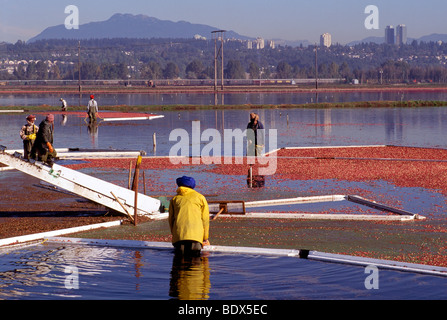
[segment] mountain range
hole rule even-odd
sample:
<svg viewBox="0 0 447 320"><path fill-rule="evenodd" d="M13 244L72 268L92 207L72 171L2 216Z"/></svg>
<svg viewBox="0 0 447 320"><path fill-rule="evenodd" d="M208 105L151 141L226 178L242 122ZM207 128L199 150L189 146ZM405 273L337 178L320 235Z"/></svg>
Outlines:
<svg viewBox="0 0 447 320"><path fill-rule="evenodd" d="M144 15L121 14L117 13L106 21L92 22L82 25L77 29L67 29L64 25L60 25L49 27L36 36L28 40L28 43L46 39L76 39L74 40L113 38L139 38L143 39L158 38L192 38L197 35L207 38L211 38L211 32L221 29L212 26L201 24L195 24L184 21L175 22L167 20L162 20ZM438 41L447 42L447 34L432 34L416 39L408 38L408 44L414 40L427 42L434 41ZM273 39L277 45L282 45L297 46L301 45L306 46L312 43L307 40L302 40L292 41L280 39ZM360 43L384 43L384 37L370 37L360 40L351 42L346 45L354 45ZM226 31L225 36L228 39L254 40L254 38L238 34L236 31Z"/></svg>
<svg viewBox="0 0 447 320"><path fill-rule="evenodd" d="M74 39L78 40L85 39L118 38L192 38L196 35L208 38L211 37L211 32L221 29L201 24L194 24L184 21L174 22L166 20L162 20L144 15L120 14L115 14L109 19L105 21L87 23L82 25L77 29L67 29L64 24L46 28L43 32L27 41L32 42L45 39ZM247 40L252 38L240 35L233 31L226 31L225 38L233 38Z"/></svg>

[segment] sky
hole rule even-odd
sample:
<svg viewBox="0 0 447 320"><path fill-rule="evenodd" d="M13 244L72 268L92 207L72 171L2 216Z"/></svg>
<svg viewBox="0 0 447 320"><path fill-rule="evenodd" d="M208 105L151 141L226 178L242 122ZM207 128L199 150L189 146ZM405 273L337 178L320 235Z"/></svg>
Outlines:
<svg viewBox="0 0 447 320"><path fill-rule="evenodd" d="M80 25L87 23L106 20L116 13L143 14L163 20L180 21L209 25L219 29L232 30L242 35L267 39L304 40L317 43L321 34L328 32L332 35L332 42L343 44L373 36L384 37L384 29L388 25L406 24L409 38L416 38L434 33L447 33L447 0L441 0L280 0L162 0L45 0L0 0L0 42L5 41L14 43L19 40L26 41L51 26L64 24L67 16L64 9L70 5L75 5L79 10ZM370 13L365 13L365 9L369 4L378 8L378 29L367 29L364 24Z"/></svg>

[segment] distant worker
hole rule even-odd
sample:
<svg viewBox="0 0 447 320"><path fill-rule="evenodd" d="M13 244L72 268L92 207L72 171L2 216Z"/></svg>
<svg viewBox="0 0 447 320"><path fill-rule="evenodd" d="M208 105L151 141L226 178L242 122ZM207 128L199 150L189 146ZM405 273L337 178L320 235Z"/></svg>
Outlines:
<svg viewBox="0 0 447 320"><path fill-rule="evenodd" d="M40 123L36 139L36 140L33 146L32 157L33 158L48 164L52 167L54 159L57 155L57 154L53 146L54 119L54 115L50 114Z"/></svg>
<svg viewBox="0 0 447 320"><path fill-rule="evenodd" d="M250 121L247 126L247 129L252 129L247 131L248 149L247 156L258 156L262 155L262 153L264 146L264 127L263 123L259 120L259 116L255 113L250 113Z"/></svg>
<svg viewBox="0 0 447 320"><path fill-rule="evenodd" d="M89 118L89 122L92 123L92 122L96 122L96 119L98 111L98 105L95 99L94 100L94 95L91 95L88 104L87 109L87 113Z"/></svg>
<svg viewBox="0 0 447 320"><path fill-rule="evenodd" d="M67 104L66 100L65 100L62 98L60 98L61 104L62 102L61 109L63 111L67 111Z"/></svg>
<svg viewBox="0 0 447 320"><path fill-rule="evenodd" d="M176 196L170 201L169 210L169 216L168 220L172 236L172 242L175 248L176 254L185 256L196 257L200 255L203 246L209 245L209 207L207 201L203 195L194 190L196 184L194 178L183 176L176 180L178 187Z"/></svg>
<svg viewBox="0 0 447 320"><path fill-rule="evenodd" d="M39 128L35 124L36 117L33 115L29 115L26 119L27 123L23 126L22 127L20 132L20 136L23 141L23 147L24 149L23 158L28 160L30 157L30 153L31 155L32 148L36 139Z"/></svg>

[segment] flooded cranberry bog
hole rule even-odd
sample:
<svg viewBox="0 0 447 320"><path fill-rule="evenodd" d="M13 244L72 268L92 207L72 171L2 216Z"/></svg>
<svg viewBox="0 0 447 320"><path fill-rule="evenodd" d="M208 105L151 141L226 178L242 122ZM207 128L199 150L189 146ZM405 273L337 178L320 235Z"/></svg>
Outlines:
<svg viewBox="0 0 447 320"><path fill-rule="evenodd" d="M278 214L274 218L234 217L221 216L210 222L211 245L222 246L299 250L304 249L312 251L446 268L446 244L447 146L441 135L447 128L447 111L442 107L381 109L377 108L351 109L200 110L159 112L164 118L146 121L101 122L92 131L81 116L56 114L55 147L103 150L146 150L140 169L146 174L139 188L151 196L168 200L176 191L175 179L183 174L193 176L197 182L196 189L212 201L238 200L247 202L333 195L356 195L425 217L414 221L323 219L298 219L282 218L280 214L299 213L323 215L376 215L389 216L394 214L347 201L250 207L247 212ZM178 286L190 271L202 278L192 299L445 299L446 277L399 271L380 271L380 290L365 290L365 267L311 261L306 259L280 258L256 254L238 255L211 252L193 267L178 267L169 248L139 249L71 245L50 242L12 250L1 263L2 281L6 288L18 288L23 294L7 294L3 298L93 299L115 290L110 299L167 299L176 295L182 299ZM168 156L178 140L169 138L173 130L181 129L192 135L194 124L200 123L201 132L210 129L223 133L225 129L245 129L250 111L258 112L267 129L276 129L276 151L266 155L268 165L254 164L254 176L267 166L274 168L273 174L262 176L262 185L250 186L247 182L249 165L244 157L240 164L234 155L213 158L199 157L194 151L204 152L211 141L201 137L188 143L192 155L179 164ZM127 223L117 227L71 234L66 238L170 243L169 229L165 220L143 221L137 227ZM121 158L60 160L59 164L122 186L128 185L130 165L137 159ZM21 114L0 115L1 144L11 149L21 148L17 132L25 118ZM67 276L63 267L77 265L81 275L87 276L79 290L67 290L62 283ZM31 211L28 197L15 196L15 200L3 199L11 208L2 211ZM10 272L14 265L28 265L30 282L18 279ZM7 189L9 179L26 180L20 172L7 172L8 179L0 179L3 189ZM62 196L56 201L68 207L77 203L76 197ZM48 260L47 273L36 274L37 266ZM126 281L133 288L147 287L146 294L140 295L140 290L124 290ZM58 284L45 293L41 288L52 282ZM108 283L96 291L88 286L100 283ZM116 275L125 273L127 278L121 283ZM37 190L35 196L54 191ZM272 278L261 286L259 279ZM232 141L222 141L222 150ZM265 146L272 151L269 138ZM1 224L9 218L0 218Z"/></svg>

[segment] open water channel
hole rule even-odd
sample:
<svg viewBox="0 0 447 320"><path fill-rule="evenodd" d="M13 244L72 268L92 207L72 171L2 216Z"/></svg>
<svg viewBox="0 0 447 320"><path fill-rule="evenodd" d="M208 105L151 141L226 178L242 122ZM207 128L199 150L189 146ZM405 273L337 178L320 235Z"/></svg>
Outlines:
<svg viewBox="0 0 447 320"><path fill-rule="evenodd" d="M310 109L251 109L248 105L246 110L206 110L155 112L165 117L150 121L100 122L95 128L89 128L82 117L71 115L69 111L66 116L56 115L55 140L55 147L146 150L148 154L163 156L168 154L175 142L169 140L170 133L176 129L183 129L189 132L192 144L192 125L194 121L200 121L200 132L210 129L217 129L220 133L224 144L224 130L244 130L247 125L250 111L257 112L265 126L267 137L270 129L276 130L276 146L269 147L267 142L267 150L284 147L311 146L380 145L394 145L428 147L445 147L447 143L444 137L447 125L447 108L442 107L424 108ZM213 95L181 94L146 95L142 94L128 95L104 94L96 96L101 111L107 111L107 105L148 105L147 112L151 114L150 105L174 104L212 105ZM393 93L375 93L331 94L329 101L399 100L447 100L447 92L417 92ZM237 94L233 95L225 94L225 105L250 103L257 104L267 100L269 104L313 102L312 94ZM27 114L0 115L0 143L11 149L21 148L21 141L17 137L17 132L24 123ZM59 95L31 95L1 96L0 103L4 106L15 105L19 106L46 105L59 106ZM79 98L76 94L66 97L69 105L77 105ZM200 151L207 143L201 135L197 140L201 145ZM153 136L155 132L157 144L156 152L153 152ZM37 116L37 125L44 117L44 113ZM88 97L84 95L83 105L87 104ZM191 148L191 153L197 148Z"/></svg>

